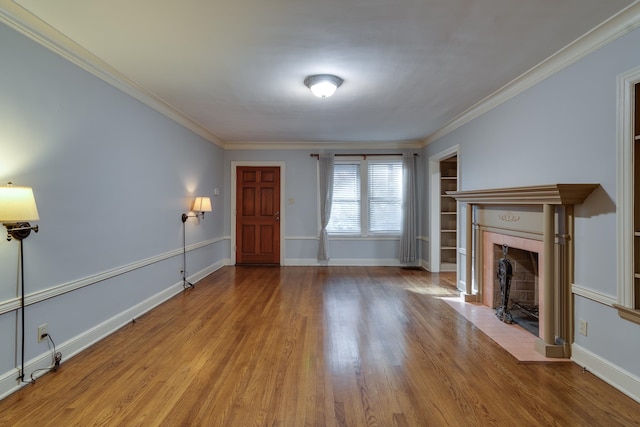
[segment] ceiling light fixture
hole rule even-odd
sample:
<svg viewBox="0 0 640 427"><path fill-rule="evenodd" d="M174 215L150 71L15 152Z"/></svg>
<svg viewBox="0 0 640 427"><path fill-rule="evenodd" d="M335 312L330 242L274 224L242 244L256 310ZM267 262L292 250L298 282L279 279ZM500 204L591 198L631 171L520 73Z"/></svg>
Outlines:
<svg viewBox="0 0 640 427"><path fill-rule="evenodd" d="M309 88L314 95L320 98L324 98L332 96L340 85L343 83L343 79L335 75L323 74L318 75L313 75L309 76L304 80L304 84Z"/></svg>

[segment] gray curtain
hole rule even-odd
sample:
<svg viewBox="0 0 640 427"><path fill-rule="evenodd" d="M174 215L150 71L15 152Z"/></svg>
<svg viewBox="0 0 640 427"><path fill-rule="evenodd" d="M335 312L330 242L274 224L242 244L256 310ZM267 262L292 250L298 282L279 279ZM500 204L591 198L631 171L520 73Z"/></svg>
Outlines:
<svg viewBox="0 0 640 427"><path fill-rule="evenodd" d="M334 171L334 155L330 153L320 155L318 160L319 172L320 213L321 226L319 242L318 256L318 260L323 261L329 260L329 256L327 226L329 222L331 213L333 189Z"/></svg>
<svg viewBox="0 0 640 427"><path fill-rule="evenodd" d="M402 219L399 258L400 262L414 262L416 259L416 242L417 238L416 229L416 185L415 156L411 153L403 153L403 200Z"/></svg>

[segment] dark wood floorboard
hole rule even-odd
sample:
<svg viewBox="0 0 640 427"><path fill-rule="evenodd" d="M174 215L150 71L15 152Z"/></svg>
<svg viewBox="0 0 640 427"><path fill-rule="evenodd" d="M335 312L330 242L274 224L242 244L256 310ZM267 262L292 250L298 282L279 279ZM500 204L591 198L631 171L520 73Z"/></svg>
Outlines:
<svg viewBox="0 0 640 427"><path fill-rule="evenodd" d="M452 274L433 275L423 271L376 267L225 267L65 363L56 371L0 401L0 426L91 426L519 426L640 426L640 405L574 364L521 364L438 297L456 295Z"/></svg>

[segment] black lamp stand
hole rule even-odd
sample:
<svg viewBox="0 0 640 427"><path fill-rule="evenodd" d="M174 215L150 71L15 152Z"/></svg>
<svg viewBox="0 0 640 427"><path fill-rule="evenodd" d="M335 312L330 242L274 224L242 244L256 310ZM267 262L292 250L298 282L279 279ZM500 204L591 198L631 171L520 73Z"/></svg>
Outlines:
<svg viewBox="0 0 640 427"><path fill-rule="evenodd" d="M183 288L186 289L190 288L194 288L194 284L193 284L187 280L186 275L186 222L189 217L196 217L199 215L190 215L183 213L181 218L183 225L183 264L182 268L183 284Z"/></svg>
<svg viewBox="0 0 640 427"><path fill-rule="evenodd" d="M24 368L25 348L25 290L24 269L23 240L29 236L32 230L37 233L38 231L38 225L32 226L27 222L21 222L13 224L4 224L7 229L7 240L9 241L15 239L19 241L19 258L21 282L21 301L20 305L21 309L21 367L19 376L17 379L22 382L24 382L25 374Z"/></svg>

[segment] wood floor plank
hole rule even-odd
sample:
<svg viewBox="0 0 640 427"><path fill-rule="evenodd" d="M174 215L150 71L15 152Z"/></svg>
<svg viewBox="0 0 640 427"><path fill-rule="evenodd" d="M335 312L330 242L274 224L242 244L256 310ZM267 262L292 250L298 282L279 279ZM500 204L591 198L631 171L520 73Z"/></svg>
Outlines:
<svg viewBox="0 0 640 427"><path fill-rule="evenodd" d="M0 426L71 425L182 426L504 426L627 426L640 425L640 405L574 364L521 364L439 298L456 294L454 275L388 267L225 267L68 361L60 369L0 401Z"/></svg>

